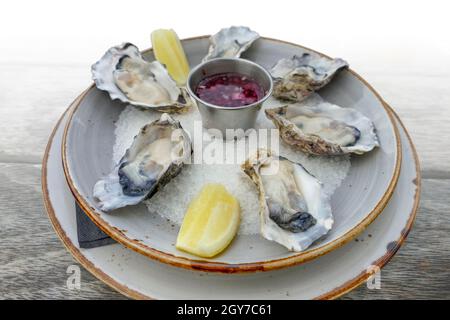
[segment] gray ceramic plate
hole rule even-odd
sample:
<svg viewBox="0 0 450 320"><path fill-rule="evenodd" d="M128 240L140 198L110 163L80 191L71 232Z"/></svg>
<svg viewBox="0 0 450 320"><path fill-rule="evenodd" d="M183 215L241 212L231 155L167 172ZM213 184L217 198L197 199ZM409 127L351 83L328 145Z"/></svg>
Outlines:
<svg viewBox="0 0 450 320"><path fill-rule="evenodd" d="M144 206L128 207L112 214L106 214L98 209L92 195L93 186L98 179L108 173L112 167L112 150L114 143L114 123L125 106L121 102L110 100L107 94L92 87L87 90L73 108L66 126L62 148L64 170L69 186L80 205L97 225L122 244L140 253L163 262L190 269L223 272L246 272L271 270L293 265L313 259L341 246L361 232L374 220L383 209L392 195L400 173L401 147L398 132L391 115L377 93L360 77L350 69L341 73L319 93L326 99L336 104L354 108L362 112L372 120L376 126L381 147L362 157L352 157L352 164L349 174L332 197L332 207L335 219L335 223L332 230L324 240L310 247L307 251L300 253L290 252L277 244L264 240L259 236L238 236L225 253L213 259L200 260L193 256L176 250L174 246L178 230L171 227L170 223L158 215L150 215ZM278 59L296 54L306 49L297 45L264 38L257 41L243 57L269 68ZM208 50L208 37L200 37L181 41L192 67L198 63ZM145 52L146 59L153 60L152 52L149 50Z"/></svg>
<svg viewBox="0 0 450 320"><path fill-rule="evenodd" d="M49 141L42 167L42 182L44 201L48 214L57 234L70 252L85 268L102 281L129 297L141 299L244 299L308 299L319 298L324 299L335 298L349 291L365 281L372 273L386 264L402 244L412 227L419 201L420 189L420 173L418 161L413 145L404 129L400 129L402 142L403 156L401 174L392 198L377 220L358 236L358 241L353 241L338 249L313 261L294 267L272 272L237 275L210 274L201 272L191 272L146 259L144 256L127 249L118 244L91 249L82 249L78 247L74 199L64 177L60 150L64 126L68 117L66 116L55 130ZM381 284L383 288L383 271L381 271Z"/></svg>

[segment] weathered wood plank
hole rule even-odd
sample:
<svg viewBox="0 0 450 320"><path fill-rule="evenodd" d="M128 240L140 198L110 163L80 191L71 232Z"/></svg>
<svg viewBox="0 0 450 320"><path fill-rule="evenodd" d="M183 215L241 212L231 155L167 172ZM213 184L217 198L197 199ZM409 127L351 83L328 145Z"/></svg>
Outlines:
<svg viewBox="0 0 450 320"><path fill-rule="evenodd" d="M78 264L66 250L52 228L43 206L40 188L40 166L25 164L0 164L0 224L1 228L0 237L0 299L120 299L124 297L99 281L88 272L82 268L82 285L80 291L69 290L66 286L67 275L66 271L69 266Z"/></svg>
<svg viewBox="0 0 450 320"><path fill-rule="evenodd" d="M66 283L67 277L66 270L69 265L77 264L63 246L52 229L43 207L40 188L40 166L28 164L0 164L0 206L1 210L0 221L1 230L0 237L0 298L51 299L119 299L123 297L93 277L86 270L82 269L82 283L80 291L67 290ZM348 299L385 299L402 298L439 299L443 298L450 299L450 256L444 250L450 247L450 217L447 213L450 209L448 201L450 197L450 180L445 179L441 180L424 179L422 199L416 223L404 246L390 263L382 271L382 290L368 290L364 285L343 298Z"/></svg>
<svg viewBox="0 0 450 320"><path fill-rule="evenodd" d="M17 64L9 65L1 64L0 68L2 76L0 78L0 127L2 131L0 138L0 162L33 163L40 163L46 146L48 137L58 119L75 97L91 84L89 67L49 65L21 65Z"/></svg>
<svg viewBox="0 0 450 320"><path fill-rule="evenodd" d="M344 297L346 299L450 299L450 256L448 250L450 246L450 205L448 200L450 196L450 180L423 179L421 201L415 224L407 239L405 244L386 267L381 270L381 290L369 290L365 284Z"/></svg>

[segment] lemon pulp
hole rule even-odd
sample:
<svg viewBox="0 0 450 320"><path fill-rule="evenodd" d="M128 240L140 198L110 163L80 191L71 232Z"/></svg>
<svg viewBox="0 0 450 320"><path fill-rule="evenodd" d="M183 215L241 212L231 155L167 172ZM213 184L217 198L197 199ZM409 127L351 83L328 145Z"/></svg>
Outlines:
<svg viewBox="0 0 450 320"><path fill-rule="evenodd" d="M151 32L151 40L155 58L161 63L165 65L169 74L179 86L185 85L189 71L189 65L184 50L178 37L174 30L170 29L159 29Z"/></svg>
<svg viewBox="0 0 450 320"><path fill-rule="evenodd" d="M220 184L207 184L202 189L199 194L190 204L184 218L176 243L176 248L198 256L207 258L215 256L224 250L231 242L235 236L239 226L240 218L240 208L238 200L228 192L224 186Z"/></svg>

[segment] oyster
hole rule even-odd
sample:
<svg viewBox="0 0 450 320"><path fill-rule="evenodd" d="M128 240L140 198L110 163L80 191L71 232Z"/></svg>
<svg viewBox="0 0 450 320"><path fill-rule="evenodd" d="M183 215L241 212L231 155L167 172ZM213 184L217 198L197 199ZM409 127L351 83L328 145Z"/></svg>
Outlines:
<svg viewBox="0 0 450 320"><path fill-rule="evenodd" d="M98 201L100 209L104 211L110 211L125 206L137 204L151 196L180 172L184 163L190 160L191 154L191 144L189 136L182 128L179 122L165 113L157 120L144 126L135 137L132 144L125 154L109 175L103 178L95 184L93 194Z"/></svg>
<svg viewBox="0 0 450 320"><path fill-rule="evenodd" d="M255 155L249 158L242 166L243 171L249 176L256 185L259 193L261 234L267 239L277 242L292 251L302 251L309 247L312 243L328 233L334 223L328 197L324 192L322 183L308 172L301 164L293 162L285 158L276 156L266 149L258 149Z"/></svg>
<svg viewBox="0 0 450 320"><path fill-rule="evenodd" d="M273 88L273 96L280 99L298 102L303 100L316 91L328 84L336 73L343 68L348 67L348 63L341 59L330 59L314 53L304 53L299 56L296 55L291 58L280 59L272 68L270 72L274 79Z"/></svg>
<svg viewBox="0 0 450 320"><path fill-rule="evenodd" d="M177 112L182 111L192 104L191 100L185 89L178 87L163 65L157 61L149 62L145 61L141 55L137 47L130 43L123 44L109 49L100 60L93 65L91 70L93 79L98 89L107 91L112 99L118 99L122 101L139 107L151 109L164 112Z"/></svg>
<svg viewBox="0 0 450 320"><path fill-rule="evenodd" d="M341 155L350 153L361 154L368 152L379 145L378 138L375 132L374 126L371 120L355 109L341 107L324 101L317 94L304 102L265 110L266 116L271 119L279 130L282 140L295 149L314 155Z"/></svg>
<svg viewBox="0 0 450 320"><path fill-rule="evenodd" d="M252 43L260 37L259 34L247 27L239 26L231 26L233 27L221 29L221 30L210 38L210 45L208 54L203 58L203 62L209 60L216 58L237 58L246 50L250 47Z"/></svg>

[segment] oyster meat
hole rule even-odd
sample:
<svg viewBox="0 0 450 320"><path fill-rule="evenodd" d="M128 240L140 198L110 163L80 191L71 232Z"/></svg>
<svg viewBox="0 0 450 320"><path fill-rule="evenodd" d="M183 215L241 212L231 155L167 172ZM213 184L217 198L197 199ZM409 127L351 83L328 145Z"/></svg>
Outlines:
<svg viewBox="0 0 450 320"><path fill-rule="evenodd" d="M374 126L371 120L355 109L341 107L327 102L323 100L317 94L302 103L291 104L282 107L267 109L265 111L266 115L276 126L279 130L281 139L293 148L309 154L318 155L341 155L350 153L361 154L368 152L380 145L377 137Z"/></svg>
<svg viewBox="0 0 450 320"><path fill-rule="evenodd" d="M153 195L156 191L167 183L180 172L184 163L189 161L191 156L191 142L188 135L177 121L164 112L158 120L144 126L135 137L132 144L125 154L109 175L103 178L94 185L93 195L98 201L100 209L107 212L121 207L137 204Z"/></svg>
<svg viewBox="0 0 450 320"><path fill-rule="evenodd" d="M243 171L252 179L258 189L260 208L260 221L261 233L266 239L277 242L292 251L303 251L320 238L329 232L334 222L328 197L324 192L323 184L306 170L302 165L272 154L272 152L265 149L258 149L255 155L251 156L242 166Z"/></svg>
<svg viewBox="0 0 450 320"><path fill-rule="evenodd" d="M341 59L330 59L314 53L305 53L300 55L296 55L291 58L280 59L272 68L270 72L274 80L273 87L273 96L280 99L298 102L303 100L316 91L328 84L337 72L342 69L348 67L348 63Z"/></svg>
<svg viewBox="0 0 450 320"><path fill-rule="evenodd" d="M216 58L237 58L246 50L250 47L252 43L260 37L259 34L247 27L241 26L233 26L228 28L224 28L210 38L210 45L208 54L203 58L203 62L209 60Z"/></svg>
<svg viewBox="0 0 450 320"><path fill-rule="evenodd" d="M93 79L97 87L101 90L107 91L112 99L118 99L124 102L140 107L165 112L177 112L182 111L192 104L191 100L185 89L178 87L163 65L157 61L149 62L145 61L141 55L137 47L130 43L123 44L109 49L100 60L93 65L91 70Z"/></svg>

